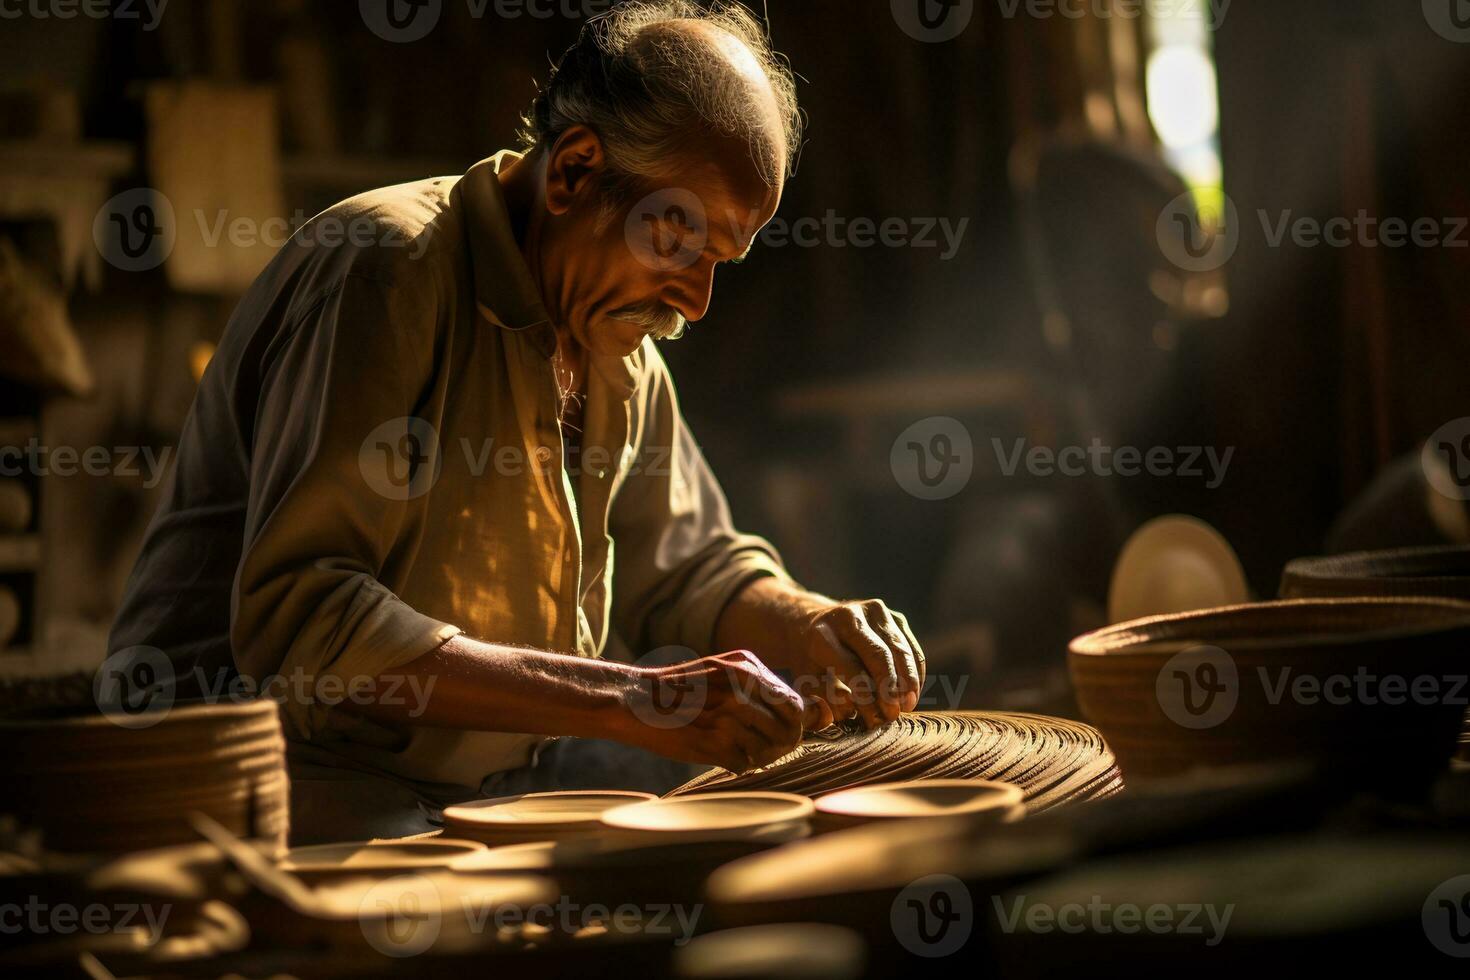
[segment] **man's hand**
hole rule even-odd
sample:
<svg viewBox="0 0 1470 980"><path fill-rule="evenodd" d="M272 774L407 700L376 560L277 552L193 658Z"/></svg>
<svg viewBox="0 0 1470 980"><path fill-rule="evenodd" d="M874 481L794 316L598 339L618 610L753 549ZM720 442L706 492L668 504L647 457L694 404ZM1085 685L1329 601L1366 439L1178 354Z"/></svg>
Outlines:
<svg viewBox="0 0 1470 980"><path fill-rule="evenodd" d="M755 581L733 599L718 623L717 638L721 645L750 645L766 664L788 679L799 695L820 699L824 711L821 726L856 715L870 729L894 720L901 712L914 710L926 675L924 655L904 616L877 600L840 602L799 590L772 577Z"/></svg>
<svg viewBox="0 0 1470 980"><path fill-rule="evenodd" d="M635 668L625 700L626 718L611 737L677 760L719 765L735 773L770 764L796 748L806 727L821 727L818 706L808 703L749 651L738 650L659 668Z"/></svg>

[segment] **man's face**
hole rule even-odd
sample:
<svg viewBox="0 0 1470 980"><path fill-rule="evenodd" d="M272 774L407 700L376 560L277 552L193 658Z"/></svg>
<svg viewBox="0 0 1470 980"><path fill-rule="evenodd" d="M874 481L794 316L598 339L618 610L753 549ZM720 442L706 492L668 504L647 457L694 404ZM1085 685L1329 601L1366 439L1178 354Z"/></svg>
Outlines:
<svg viewBox="0 0 1470 980"><path fill-rule="evenodd" d="M710 140L690 155L678 178L662 183L644 182L614 197L606 191L606 182L596 175L562 189L565 211L549 216L542 243L542 276L550 310L578 343L595 354L625 356L635 351L647 335L660 337L678 334L685 321L700 321L710 306L716 267L743 259L755 236L776 212L782 188L768 186L760 177L743 142ZM554 162L547 181L559 179Z"/></svg>

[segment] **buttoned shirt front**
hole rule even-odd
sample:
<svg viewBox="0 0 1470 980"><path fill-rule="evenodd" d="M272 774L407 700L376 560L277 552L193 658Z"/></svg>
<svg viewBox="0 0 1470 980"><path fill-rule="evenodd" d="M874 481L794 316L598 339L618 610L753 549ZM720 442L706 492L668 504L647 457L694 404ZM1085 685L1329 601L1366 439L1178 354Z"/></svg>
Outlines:
<svg viewBox="0 0 1470 980"><path fill-rule="evenodd" d="M769 543L734 531L725 498L683 420L668 369L650 339L630 356L591 358L580 452L567 459L552 362L557 338L513 233L497 174L514 155L502 152L456 178L440 178L369 192L319 215L272 262L243 299L224 333L182 432L176 462L114 626L109 650L145 645L165 651L184 689L217 690L220 672L232 669L260 684L275 677L294 758L385 773L451 794L527 761L540 736L381 725L339 704L365 679L416 659L460 632L487 641L600 657L614 629L635 654L670 645L710 653L717 618L735 592L754 577L786 574ZM329 224L348 234L312 235Z"/></svg>

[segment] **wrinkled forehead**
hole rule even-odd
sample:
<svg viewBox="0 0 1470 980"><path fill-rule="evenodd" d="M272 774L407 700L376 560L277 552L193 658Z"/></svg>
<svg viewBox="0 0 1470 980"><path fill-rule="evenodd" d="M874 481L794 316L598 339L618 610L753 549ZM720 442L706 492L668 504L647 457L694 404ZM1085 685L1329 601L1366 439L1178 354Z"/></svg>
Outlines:
<svg viewBox="0 0 1470 980"><path fill-rule="evenodd" d="M745 139L725 136L709 136L695 142L687 151L680 178L701 200L708 210L735 213L745 224L757 217L763 225L776 211L784 186L784 173L777 172L772 183L754 159L750 145Z"/></svg>

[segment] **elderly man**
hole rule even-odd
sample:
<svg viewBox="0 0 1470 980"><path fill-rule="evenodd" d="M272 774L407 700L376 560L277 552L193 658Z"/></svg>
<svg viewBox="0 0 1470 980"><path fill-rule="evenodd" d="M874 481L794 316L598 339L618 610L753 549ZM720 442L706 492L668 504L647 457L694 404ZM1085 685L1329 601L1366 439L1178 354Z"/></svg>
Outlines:
<svg viewBox="0 0 1470 980"><path fill-rule="evenodd" d="M873 727L916 705L924 658L903 617L876 601L840 603L795 586L768 543L733 529L727 505L680 413L671 379L653 341L676 337L708 311L716 267L740 261L776 210L800 137L793 79L743 8L658 2L623 5L586 26L528 112L524 154L501 152L457 178L433 179L356 196L313 220L375 231L327 246L310 234L286 246L241 302L204 377L180 442L177 467L141 553L109 643L112 651L151 646L167 655L184 691L208 694L228 672L279 694L291 749L295 840L400 834L428 828L434 807L483 794L556 786L561 778L540 751L551 735L607 740L670 759L745 769L780 758L809 730L855 715ZM600 659L613 631L635 655L673 646L688 652L680 662L636 666Z"/></svg>

